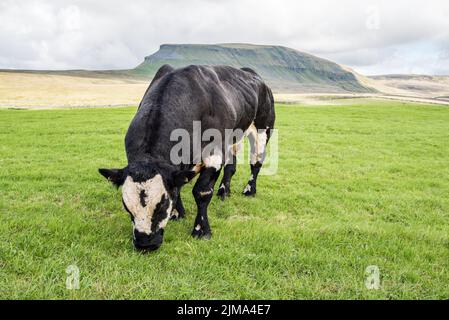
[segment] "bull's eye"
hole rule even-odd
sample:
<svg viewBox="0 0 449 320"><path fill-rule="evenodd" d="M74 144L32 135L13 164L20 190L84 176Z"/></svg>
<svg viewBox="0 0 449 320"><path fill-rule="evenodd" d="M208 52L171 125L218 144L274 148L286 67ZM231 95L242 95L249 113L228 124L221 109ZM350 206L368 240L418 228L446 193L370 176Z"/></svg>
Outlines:
<svg viewBox="0 0 449 320"><path fill-rule="evenodd" d="M164 196L166 195L163 195L160 202L157 205L154 211L154 213L152 217L152 227L153 231L156 231L156 229L160 222L164 220L168 215L167 211L170 204L170 203L169 199Z"/></svg>
<svg viewBox="0 0 449 320"><path fill-rule="evenodd" d="M146 195L145 190L141 190L139 194L140 202L143 208L144 207L147 205L146 202Z"/></svg>

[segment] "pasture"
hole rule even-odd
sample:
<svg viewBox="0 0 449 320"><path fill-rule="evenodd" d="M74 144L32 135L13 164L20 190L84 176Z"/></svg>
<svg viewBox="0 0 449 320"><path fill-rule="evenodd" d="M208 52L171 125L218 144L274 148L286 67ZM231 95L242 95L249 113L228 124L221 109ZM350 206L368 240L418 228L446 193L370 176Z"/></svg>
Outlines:
<svg viewBox="0 0 449 320"><path fill-rule="evenodd" d="M449 108L445 106L374 100L349 100L339 105L276 105L279 133L279 168L276 175L259 177L257 197L248 199L240 195L249 177L249 165L239 165L232 183L232 196L224 202L215 197L208 210L213 234L211 241L190 238L195 210L190 184L183 189L187 219L168 223L163 246L155 253L141 254L133 250L130 218L122 208L120 192L108 184L97 172L98 167L120 167L126 165L123 141L127 127L135 111L134 107L106 109L0 110L0 298L145 299L400 299L449 298ZM365 287L366 268L373 265L379 267L381 284L379 290L370 290ZM80 290L66 290L66 267L76 265L80 271Z"/></svg>

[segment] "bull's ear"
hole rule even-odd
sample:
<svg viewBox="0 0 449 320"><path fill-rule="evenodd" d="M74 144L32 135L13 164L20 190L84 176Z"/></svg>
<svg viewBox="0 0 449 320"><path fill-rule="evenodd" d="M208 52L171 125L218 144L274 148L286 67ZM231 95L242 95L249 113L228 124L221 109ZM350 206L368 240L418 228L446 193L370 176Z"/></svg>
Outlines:
<svg viewBox="0 0 449 320"><path fill-rule="evenodd" d="M195 171L189 170L181 170L173 173L173 177L174 183L176 187L180 187L187 183L195 177L196 173Z"/></svg>
<svg viewBox="0 0 449 320"><path fill-rule="evenodd" d="M124 183L126 177L125 173L123 169L105 169L102 168L98 169L99 173L105 177L108 181L112 182L115 186L119 187L120 186Z"/></svg>

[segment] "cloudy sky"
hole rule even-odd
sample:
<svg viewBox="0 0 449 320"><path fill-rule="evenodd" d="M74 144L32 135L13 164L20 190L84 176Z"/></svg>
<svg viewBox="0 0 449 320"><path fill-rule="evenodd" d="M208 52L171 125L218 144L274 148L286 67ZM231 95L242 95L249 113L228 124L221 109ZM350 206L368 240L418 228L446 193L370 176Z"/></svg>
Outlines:
<svg viewBox="0 0 449 320"><path fill-rule="evenodd" d="M104 69L131 68L140 63L145 56L155 52L161 43L212 43L241 42L259 44L279 44L314 54L347 65L364 74L407 73L442 74L449 75L449 0L317 0L302 1L220 0L129 0L125 1L105 0L0 0L0 68L43 69Z"/></svg>

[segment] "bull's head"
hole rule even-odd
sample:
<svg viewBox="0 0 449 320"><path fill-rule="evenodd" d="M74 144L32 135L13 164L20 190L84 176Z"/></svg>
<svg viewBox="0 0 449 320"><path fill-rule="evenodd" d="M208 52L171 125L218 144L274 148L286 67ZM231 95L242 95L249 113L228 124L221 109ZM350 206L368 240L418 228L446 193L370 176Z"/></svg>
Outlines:
<svg viewBox="0 0 449 320"><path fill-rule="evenodd" d="M193 178L194 174L192 171L177 171L170 168L154 164L144 163L133 163L122 169L99 169L100 173L117 187L122 186L122 202L125 209L130 215L133 226L133 241L136 249L150 251L158 249L161 245L163 240L164 229L176 204L180 186Z"/></svg>

